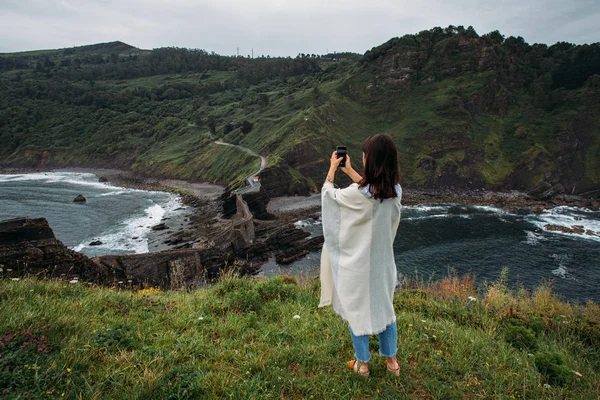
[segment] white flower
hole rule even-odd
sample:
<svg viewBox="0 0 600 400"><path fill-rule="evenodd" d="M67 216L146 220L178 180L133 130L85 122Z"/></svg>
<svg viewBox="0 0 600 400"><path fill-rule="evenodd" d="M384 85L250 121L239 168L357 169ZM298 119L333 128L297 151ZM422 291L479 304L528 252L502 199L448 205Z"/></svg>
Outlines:
<svg viewBox="0 0 600 400"><path fill-rule="evenodd" d="M11 278L12 281L18 281L21 279L19 278Z"/></svg>
<svg viewBox="0 0 600 400"><path fill-rule="evenodd" d="M0 268L0 272L3 272L4 271L3 268Z"/></svg>
<svg viewBox="0 0 600 400"><path fill-rule="evenodd" d="M12 272L12 269L7 269L7 272Z"/></svg>
<svg viewBox="0 0 600 400"><path fill-rule="evenodd" d="M198 318L199 322L200 321L204 320L204 318L205 317L201 316L199 317Z"/></svg>
<svg viewBox="0 0 600 400"><path fill-rule="evenodd" d="M478 299L474 298L476 297L470 296L468 298L469 301L475 301Z"/></svg>
<svg viewBox="0 0 600 400"><path fill-rule="evenodd" d="M295 315L294 314L293 319L299 319L302 318L298 315Z"/></svg>
<svg viewBox="0 0 600 400"><path fill-rule="evenodd" d="M546 389L551 389L552 387L552 386L546 383L546 384L543 385L543 388Z"/></svg>
<svg viewBox="0 0 600 400"><path fill-rule="evenodd" d="M574 371L572 372L579 377L582 377L583 376L580 372Z"/></svg>
<svg viewBox="0 0 600 400"><path fill-rule="evenodd" d="M424 320L421 320L422 323L426 323L428 321Z"/></svg>
<svg viewBox="0 0 600 400"><path fill-rule="evenodd" d="M78 280L76 279L72 279L74 280L70 280L69 283L74 284L78 283Z"/></svg>

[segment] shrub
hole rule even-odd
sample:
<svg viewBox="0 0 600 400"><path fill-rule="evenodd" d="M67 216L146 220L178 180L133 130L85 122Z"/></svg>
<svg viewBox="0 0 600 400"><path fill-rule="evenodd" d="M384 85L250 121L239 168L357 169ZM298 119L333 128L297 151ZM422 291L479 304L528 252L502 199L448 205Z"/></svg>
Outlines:
<svg viewBox="0 0 600 400"><path fill-rule="evenodd" d="M570 380L572 376L572 372L564 363L564 361L561 355L555 352L547 352L543 353L536 353L535 358L535 364L538 370L547 380L551 385L562 386L566 385Z"/></svg>
<svg viewBox="0 0 600 400"><path fill-rule="evenodd" d="M519 349L523 349L532 350L537 347L536 336L532 330L523 326L509 324L506 329L504 335L504 339L510 344L515 347Z"/></svg>

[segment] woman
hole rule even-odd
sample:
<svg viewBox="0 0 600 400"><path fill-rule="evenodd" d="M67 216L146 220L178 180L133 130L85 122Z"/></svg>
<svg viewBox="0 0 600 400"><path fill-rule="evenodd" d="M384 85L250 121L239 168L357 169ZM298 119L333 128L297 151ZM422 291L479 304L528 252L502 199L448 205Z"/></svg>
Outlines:
<svg viewBox="0 0 600 400"><path fill-rule="evenodd" d="M396 359L397 343L396 319L393 306L393 295L397 280L397 274L393 251L393 244L400 219L402 190L399 181L398 159L395 144L389 135L379 134L367 138L362 146L364 171L362 176L353 169L348 155L345 167L338 167L342 158L337 159L336 152L332 154L329 171L322 189L322 216L325 241L321 259L321 298L319 307L332 305L334 311L349 323L350 332L355 352L355 359L346 364L361 376L369 376L368 363L370 359L368 334L379 334L380 353L384 358L387 370L398 377L400 368ZM345 189L336 189L333 184L335 172L339 168L355 182Z"/></svg>

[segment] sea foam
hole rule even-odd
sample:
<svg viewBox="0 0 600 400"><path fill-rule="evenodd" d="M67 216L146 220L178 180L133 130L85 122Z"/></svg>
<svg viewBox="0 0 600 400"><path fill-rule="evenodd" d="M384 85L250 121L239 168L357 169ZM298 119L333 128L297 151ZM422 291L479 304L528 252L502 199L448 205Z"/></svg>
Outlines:
<svg viewBox="0 0 600 400"><path fill-rule="evenodd" d="M546 225L555 225L570 228L574 226L581 226L586 231L590 230L600 235L600 212L594 212L587 209L572 207L562 206L543 211L542 215L528 216L525 220L546 232L565 236L573 238L579 238L597 241L600 241L600 237L591 235L564 232L546 229Z"/></svg>
<svg viewBox="0 0 600 400"><path fill-rule="evenodd" d="M75 251L89 252L94 248L101 249L103 254L109 254L112 252L124 252L132 254L146 253L149 251L148 240L148 236L151 231L151 227L159 223L164 217L183 205L179 197L173 195L164 205L154 204L144 210L144 215L133 217L126 219L116 227L110 228L97 237L91 238L87 238L74 248ZM98 239L102 244L98 246L89 246L89 243Z"/></svg>

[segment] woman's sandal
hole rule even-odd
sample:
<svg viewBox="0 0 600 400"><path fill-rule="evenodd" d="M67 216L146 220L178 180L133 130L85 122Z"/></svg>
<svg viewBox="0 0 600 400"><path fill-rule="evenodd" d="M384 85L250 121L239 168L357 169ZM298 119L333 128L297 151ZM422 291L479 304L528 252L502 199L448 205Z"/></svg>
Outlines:
<svg viewBox="0 0 600 400"><path fill-rule="evenodd" d="M369 377L369 371L364 372L360 370L361 365L366 365L366 363L361 362L357 360L352 360L347 362L347 366L362 377Z"/></svg>
<svg viewBox="0 0 600 400"><path fill-rule="evenodd" d="M388 363L384 361L385 367L386 365L386 370L391 374L398 377L400 376L400 366L398 363L398 368L394 369L391 369Z"/></svg>

